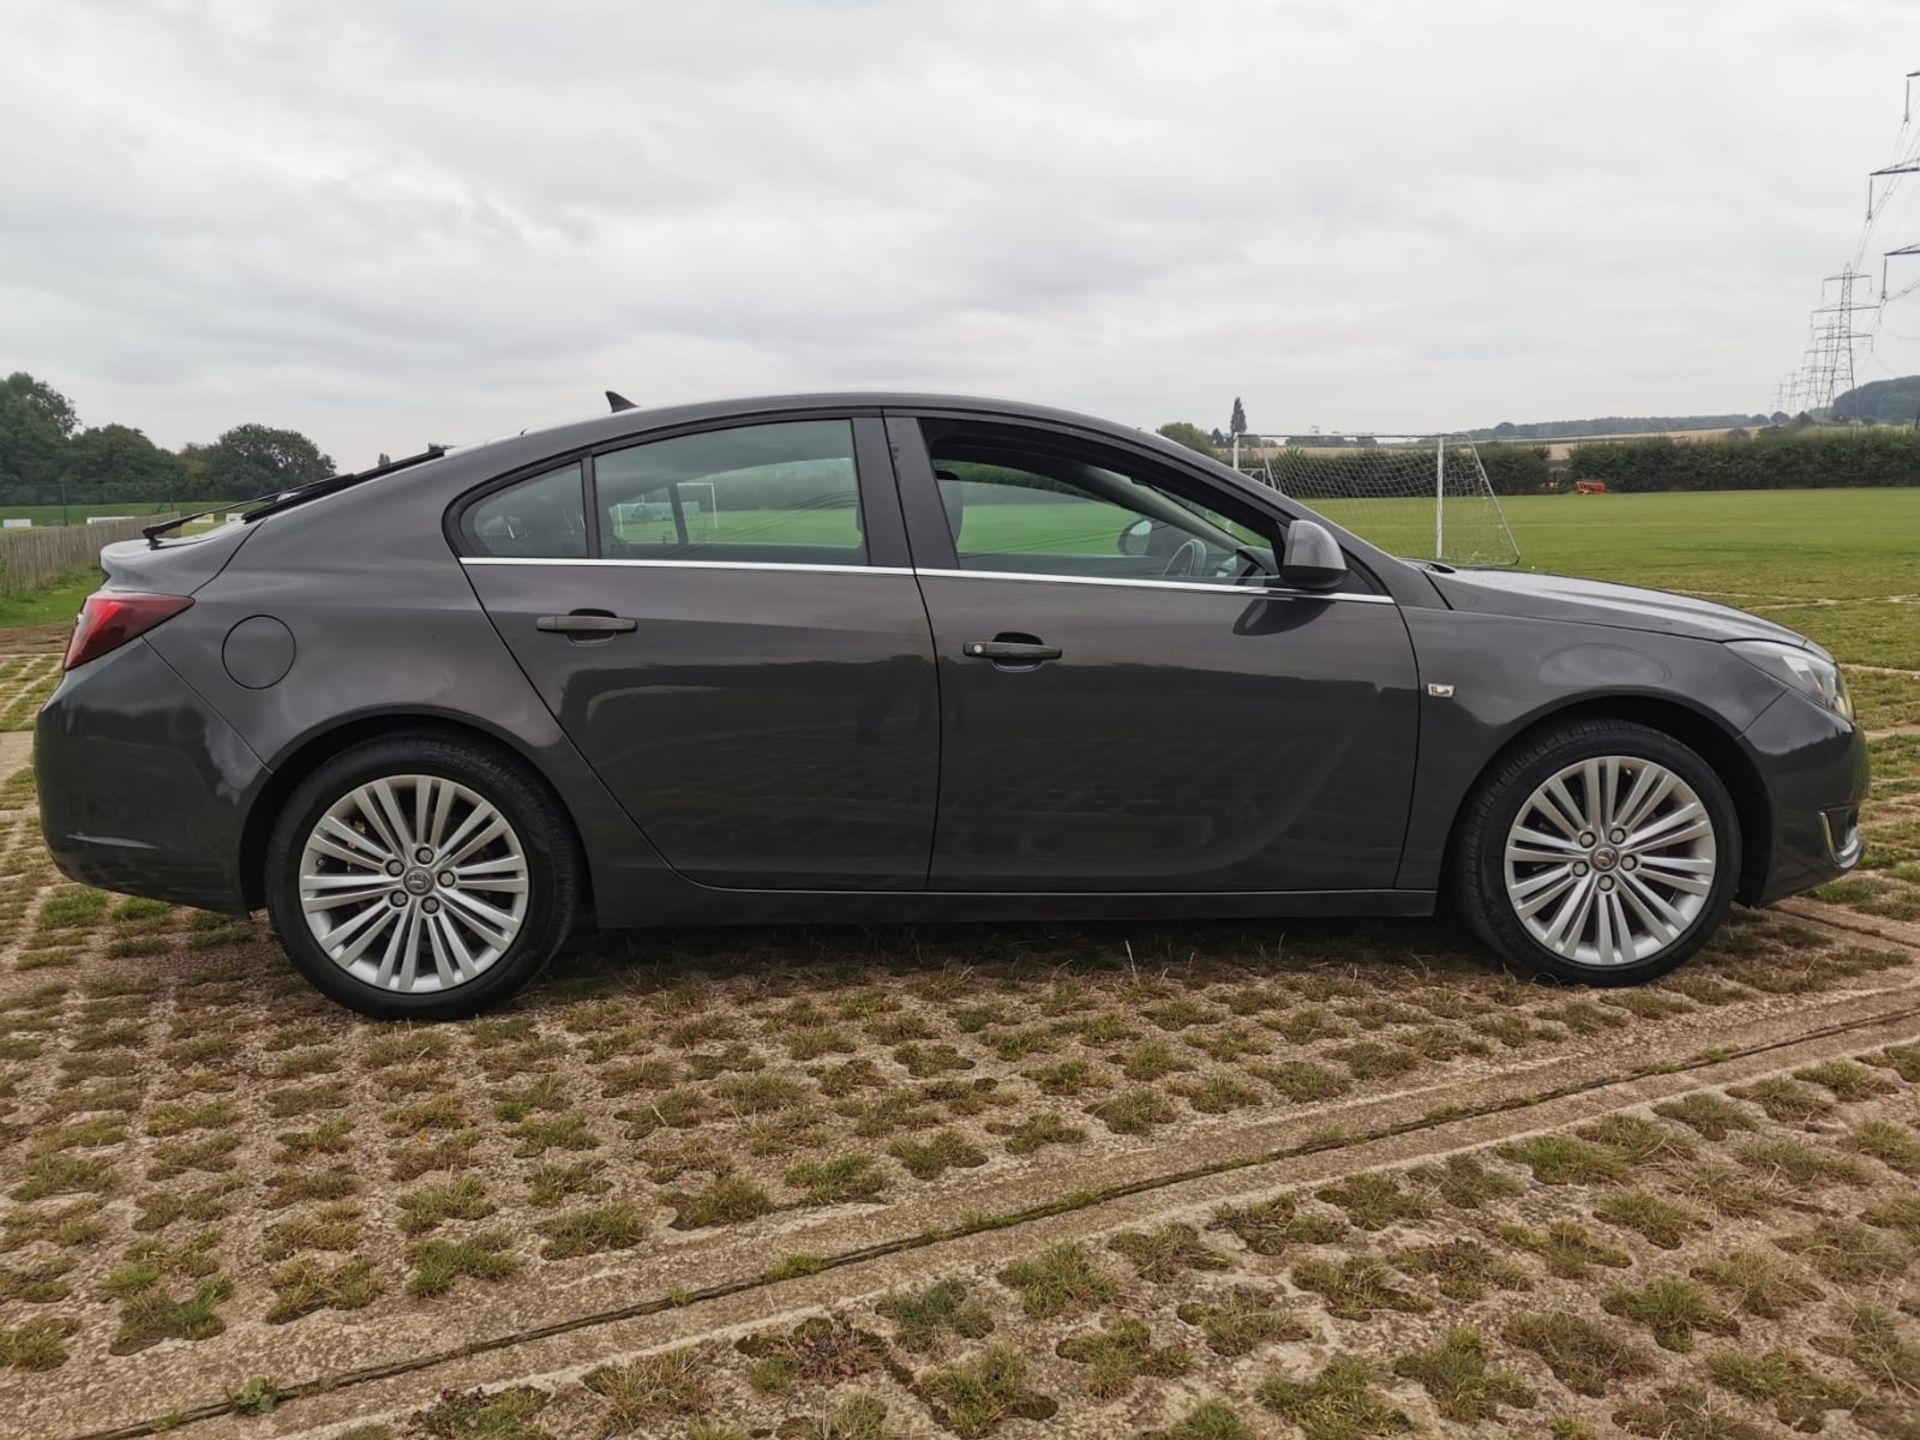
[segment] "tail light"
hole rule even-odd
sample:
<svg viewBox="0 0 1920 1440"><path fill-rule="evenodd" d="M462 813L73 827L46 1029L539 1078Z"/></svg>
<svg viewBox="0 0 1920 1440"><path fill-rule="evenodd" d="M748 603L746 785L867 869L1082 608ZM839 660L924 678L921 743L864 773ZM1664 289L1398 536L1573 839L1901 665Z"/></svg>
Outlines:
<svg viewBox="0 0 1920 1440"><path fill-rule="evenodd" d="M149 593L102 591L87 597L78 618L63 660L63 669L69 670L106 654L192 606L192 597Z"/></svg>

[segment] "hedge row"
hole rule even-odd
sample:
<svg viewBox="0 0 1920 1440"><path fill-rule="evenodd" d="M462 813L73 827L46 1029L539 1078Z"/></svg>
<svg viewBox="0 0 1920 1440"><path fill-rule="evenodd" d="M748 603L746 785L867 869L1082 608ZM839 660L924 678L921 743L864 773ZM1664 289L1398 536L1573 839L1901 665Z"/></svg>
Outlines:
<svg viewBox="0 0 1920 1440"><path fill-rule="evenodd" d="M1550 463L1546 447L1483 445L1478 451L1496 493L1521 494L1570 488L1578 481L1598 481L1619 492L1920 486L1920 434L1908 428L1875 427L1858 429L1763 433L1748 438L1684 441L1666 437L1587 443L1576 446L1563 466Z"/></svg>

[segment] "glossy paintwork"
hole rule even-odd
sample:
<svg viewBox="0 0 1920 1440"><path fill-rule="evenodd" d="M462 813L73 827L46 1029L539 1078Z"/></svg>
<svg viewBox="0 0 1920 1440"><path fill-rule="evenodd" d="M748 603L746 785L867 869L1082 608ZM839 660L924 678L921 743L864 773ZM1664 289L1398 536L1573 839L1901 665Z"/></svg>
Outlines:
<svg viewBox="0 0 1920 1440"><path fill-rule="evenodd" d="M1801 643L1805 637L1762 617L1694 597L1600 581L1516 571L1482 570L1432 574L1433 583L1454 611L1557 620L1716 640L1764 638Z"/></svg>
<svg viewBox="0 0 1920 1440"><path fill-rule="evenodd" d="M942 889L1288 889L1387 888L1393 884L1411 789L1416 720L1413 653L1396 606L1201 589L1090 585L978 575L921 579L941 665L942 791L932 882ZM1030 670L967 656L965 643L1011 632L1030 634L1064 653Z"/></svg>
<svg viewBox="0 0 1920 1440"><path fill-rule="evenodd" d="M939 775L939 715L926 616L911 574L666 567L624 563L603 566L471 565L467 576L529 679L625 808L679 873L709 885L821 889L922 888L926 880ZM639 621L634 632L582 640L535 629L535 618L579 608L600 609Z"/></svg>
<svg viewBox="0 0 1920 1440"><path fill-rule="evenodd" d="M54 862L63 872L102 888L230 912L243 908L238 857L247 800L266 776L266 767L232 727L201 700L144 639L137 639L86 665L86 684L67 683L37 718L35 743L41 825Z"/></svg>
<svg viewBox="0 0 1920 1440"><path fill-rule="evenodd" d="M1742 735L1742 742L1765 775L1772 816L1772 838L1762 886L1749 900L1761 905L1831 880L1836 870L1821 812L1862 804L1869 790L1868 753L1863 733L1799 694L1787 693L1768 707Z"/></svg>
<svg viewBox="0 0 1920 1440"><path fill-rule="evenodd" d="M1452 685L1449 698L1423 697L1415 794L1398 885L1429 888L1441 883L1446 847L1458 809L1494 755L1538 722L1592 701L1655 702L1696 715L1748 755L1770 787L1776 770L1812 765L1811 787L1833 796L1825 804L1844 804L1865 772L1865 735L1788 692L1777 681L1716 641L1602 625L1494 614L1404 610L1420 665L1420 684ZM1791 698L1777 747L1763 751L1742 737L1769 709ZM1805 862L1816 867L1826 859L1823 847ZM1758 900L1757 887L1741 897Z"/></svg>
<svg viewBox="0 0 1920 1440"><path fill-rule="evenodd" d="M193 609L147 636L205 703L227 719L273 771L294 770L340 726L403 723L410 718L464 724L515 750L539 770L576 822L588 860L596 901L615 924L644 878L666 866L559 727L498 637L439 531L443 511L458 492L391 483L373 503L351 491L260 522L226 569L195 592ZM223 664L220 642L236 621L263 612L285 621L295 638L296 660L285 678L271 688L253 690L234 682ZM253 807L270 789L264 781L244 797L258 843L265 828ZM69 676L55 699L84 682L88 667ZM245 870L258 857L235 853L229 864Z"/></svg>
<svg viewBox="0 0 1920 1440"><path fill-rule="evenodd" d="M111 585L194 594L195 606L134 643L68 675L40 719L36 750L47 838L63 870L90 883L222 909L259 903L259 849L279 795L343 739L420 721L457 725L514 751L539 773L573 822L590 870L593 908L602 924L1120 915L1421 913L1430 907L1458 803L1499 750L1540 719L1595 700L1659 700L1709 720L1755 766L1774 832L1754 894L1770 897L1833 874L1817 815L1863 793L1864 739L1716 643L1724 631L1767 635L1773 627L1644 595L1649 624L1634 620L1635 591L1580 597L1526 578L1429 577L1331 526L1354 567L1396 605L1225 597L1163 610L1146 590L1051 597L1043 607L1070 664L1019 675L961 666L945 649L979 625L1008 626L1001 599L927 577L933 622L911 575L842 577L683 573L645 601L679 618L658 667L575 657L542 680L523 635L504 641L475 594L478 580L505 615L533 613L535 576L480 575L455 555L447 519L463 498L499 480L605 446L721 423L839 413L884 422L895 468L917 415L987 415L1131 450L1286 520L1312 512L1159 438L1064 412L947 397L864 395L731 402L618 414L466 450L204 539L114 555ZM725 703L669 696L739 684L764 694L732 715L789 757L811 727L833 774L801 778L758 766L773 803L756 810L752 757L725 824L794 832L769 842L747 833L728 873L721 829L702 839L697 787L712 783ZM597 774L568 728L595 734L588 712L613 698L659 715L678 763L659 789L618 763ZM939 497L900 474L899 514L874 510L866 538L888 568L944 569L924 546ZM284 680L258 690L234 682L221 657L235 623L264 613L287 624L296 656ZM985 860L975 893L913 889L915 855L932 858L934 825L955 864ZM1003 850L1050 837L1067 848L1026 857L1042 869L1080 845L1073 891L1031 889L1033 873ZM718 889L674 868L649 833L654 825L725 878L766 888ZM954 754L930 817L934 673ZM993 835L994 809L1053 784L1033 820ZM1085 757L1083 800L1100 822L1084 823L1058 779ZM612 726L607 755L642 757L648 744ZM1048 773L1033 725L1072 745ZM1022 720L1038 681L1057 692L1040 719ZM855 585L880 599L880 612L851 617ZM1126 877L1093 879L1103 845ZM1455 685L1451 700L1425 698L1429 681ZM1404 854L1388 834L1395 815L1405 816ZM1131 826L1116 846L1096 825Z"/></svg>

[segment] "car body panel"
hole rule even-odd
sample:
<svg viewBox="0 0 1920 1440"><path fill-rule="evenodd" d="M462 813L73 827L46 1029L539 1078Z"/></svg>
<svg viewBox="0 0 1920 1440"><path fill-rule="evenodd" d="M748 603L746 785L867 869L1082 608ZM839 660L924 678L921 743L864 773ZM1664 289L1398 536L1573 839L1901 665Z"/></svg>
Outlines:
<svg viewBox="0 0 1920 1440"><path fill-rule="evenodd" d="M195 607L145 637L275 772L340 728L408 718L467 726L518 753L542 774L575 820L589 867L595 901L607 923L616 923L636 880L665 865L548 712L481 609L460 565L440 535L441 515L454 492L396 484L373 505L348 492L263 520L232 562L195 594ZM263 613L282 619L292 633L296 657L284 679L266 689L248 688L226 672L222 641L237 623ZM263 779L244 799L249 811L262 794L276 793ZM243 869L247 859L236 850L227 863Z"/></svg>
<svg viewBox="0 0 1920 1440"><path fill-rule="evenodd" d="M629 561L574 565L472 560L467 574L488 613L550 710L642 829L679 873L710 886L831 889L924 888L934 824L940 742L932 652L925 612L910 571L878 568L691 566ZM635 631L584 639L536 629L537 618L583 608L637 620Z"/></svg>
<svg viewBox="0 0 1920 1440"><path fill-rule="evenodd" d="M1790 690L1773 703L1742 733L1741 742L1767 780L1766 794L1771 813L1770 842L1758 890L1742 898L1761 906L1828 881L1860 858L1857 842L1851 856L1840 854L1844 837L1831 817L1838 811L1851 811L1854 821L1869 792L1869 752L1864 733L1806 697Z"/></svg>
<svg viewBox="0 0 1920 1440"><path fill-rule="evenodd" d="M102 886L229 910L258 903L258 846L277 800L315 754L380 724L454 723L514 751L548 783L579 835L601 924L1425 912L1431 908L1458 805L1502 748L1537 722L1581 704L1657 700L1703 718L1751 760L1773 817L1761 899L1807 887L1844 869L1821 834L1824 817L1864 795L1865 741L1859 733L1717 642L1734 634L1800 638L1748 616L1676 597L1527 576L1429 574L1330 524L1370 600L1228 593L1162 610L1153 588L1047 585L1052 627L1073 626L1073 673L964 671L945 648L1000 620L993 584L938 572L935 487L913 483L915 416L984 416L1129 451L1291 523L1313 511L1159 437L1045 407L947 397L865 393L742 400L615 414L469 448L205 536L148 550L114 546L108 587L192 593L194 606L140 638L67 674L39 720L36 750L48 842L63 872ZM521 615L544 604L501 567L463 566L447 528L460 503L501 480L617 444L721 424L827 413L861 418L863 498L874 440L882 436L900 503L870 513L867 540L880 573L828 580L766 572L713 598L699 581L649 582L649 601L687 621L666 669L640 682L654 700L670 685L704 685L702 645L718 653L727 683L753 686L772 703L741 711L790 757L807 725L828 729L835 783L812 788L763 766L782 825L802 827L855 783L881 843L843 847L891 857L894 874L828 857L811 874L770 883L754 864L705 872L761 888L718 888L675 870L648 832L656 817L642 780L599 774L559 719L594 702L563 676L542 682L482 609L476 585ZM1003 830L965 889L951 888L998 804L1043 770L1034 752L1006 764L1043 686L1062 691L1042 723L1064 743L1081 737L1094 816L1155 815L1119 840L1127 880L1028 874L1005 856L1094 826L1042 806L1042 823ZM931 693L947 712L955 764L939 795L956 868L916 890L913 843L930 785ZM752 672L819 631L830 654L787 658L796 671L872 666L890 675L865 711L834 678L835 704L805 703L810 692ZM229 674L222 648L236 624L272 615L291 632L292 662L283 679L250 687ZM672 700L662 713L711 772L712 707ZM1261 795L1194 803L1167 777L1191 766L1216 787L1251 776ZM1152 796L1128 791L1127 776L1157 762ZM848 625L854 585L880 610ZM713 647L715 613L742 627ZM1301 761L1322 763L1306 789L1296 784ZM616 734L614 756L645 753ZM656 822L674 831L672 802Z"/></svg>
<svg viewBox="0 0 1920 1440"><path fill-rule="evenodd" d="M1396 607L1215 588L1057 583L1042 578L951 573L921 578L941 666L942 786L932 879L936 888L1304 890L1390 888L1397 868L1411 784L1416 716L1413 654ZM966 645L1005 633L1029 634L1064 654L1029 671L968 656Z"/></svg>
<svg viewBox="0 0 1920 1440"><path fill-rule="evenodd" d="M1535 725L1557 713L1614 702L1654 702L1683 710L1707 722L1732 743L1779 700L1794 697L1781 683L1719 642L1668 632L1623 633L1620 627L1480 612L1405 611L1424 686L1441 686L1447 694L1424 697L1415 790L1398 885L1419 888L1440 885L1455 818L1463 801L1500 751ZM1838 804L1851 789L1853 758L1836 757L1826 780ZM1849 725L1860 754L1866 753L1864 735Z"/></svg>
<svg viewBox="0 0 1920 1440"><path fill-rule="evenodd" d="M248 799L267 777L267 767L245 741L142 636L88 663L83 684L67 679L37 717L35 745L41 825L50 854L63 873L101 888L232 913L245 908L238 858Z"/></svg>
<svg viewBox="0 0 1920 1440"><path fill-rule="evenodd" d="M1785 627L1731 607L1685 595L1613 583L1525 571L1457 570L1433 573L1433 583L1453 610L1598 625L1711 640L1767 639L1805 645L1805 638Z"/></svg>
<svg viewBox="0 0 1920 1440"><path fill-rule="evenodd" d="M946 889L1384 890L1394 882L1412 782L1416 714L1414 655L1397 607L1381 587L1357 575L1345 594L1093 575L958 567L953 532L935 480L921 423L982 425L994 440L1017 446L1058 444L1059 428L949 408L930 414L889 408L889 430L910 540L940 662L941 796L931 886ZM1113 458L1138 478L1179 484L1169 456L1103 443L1085 454ZM1059 648L1061 655L1036 666L1000 665L969 648L1006 636ZM1269 495L1230 493L1251 509L1286 524ZM1111 575L1132 574L1118 556L1098 562ZM1213 482L1199 475L1197 495L1211 499ZM1018 565L1020 556L991 557L989 565Z"/></svg>
<svg viewBox="0 0 1920 1440"><path fill-rule="evenodd" d="M934 824L941 736L929 628L907 556L890 460L879 418L849 414L850 425L865 563L768 562L742 546L727 560L587 558L548 561L475 555L463 558L467 579L544 703L677 873L706 886L838 890L924 888ZM573 611L600 612L634 628L623 632L574 636L538 626ZM676 427L675 435L699 433L709 426Z"/></svg>

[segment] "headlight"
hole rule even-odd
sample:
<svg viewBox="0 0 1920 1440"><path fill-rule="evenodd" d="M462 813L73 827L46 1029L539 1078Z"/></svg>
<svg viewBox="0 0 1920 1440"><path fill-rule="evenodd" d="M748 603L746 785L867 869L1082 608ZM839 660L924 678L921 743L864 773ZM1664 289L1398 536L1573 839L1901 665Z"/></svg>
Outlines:
<svg viewBox="0 0 1920 1440"><path fill-rule="evenodd" d="M1814 651L1787 643L1767 640L1731 641L1729 647L1751 663L1803 693L1851 723L1855 715L1844 679L1837 665Z"/></svg>

